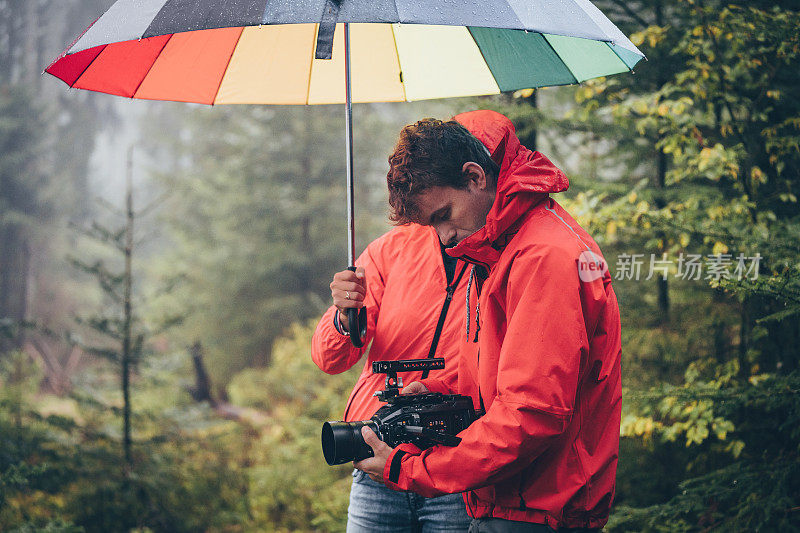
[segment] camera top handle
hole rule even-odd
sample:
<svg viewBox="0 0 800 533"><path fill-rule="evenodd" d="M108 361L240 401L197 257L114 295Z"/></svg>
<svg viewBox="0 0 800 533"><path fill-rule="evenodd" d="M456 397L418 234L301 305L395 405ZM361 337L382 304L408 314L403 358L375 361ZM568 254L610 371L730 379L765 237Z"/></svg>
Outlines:
<svg viewBox="0 0 800 533"><path fill-rule="evenodd" d="M386 402L390 399L400 394L400 390L403 386L402 378L398 378L397 373L405 371L420 371L442 369L446 366L444 358L427 358L425 359L418 359L387 361L374 361L372 364L372 369L375 374L383 373L387 374L385 382L385 390L376 392L375 395L382 401Z"/></svg>

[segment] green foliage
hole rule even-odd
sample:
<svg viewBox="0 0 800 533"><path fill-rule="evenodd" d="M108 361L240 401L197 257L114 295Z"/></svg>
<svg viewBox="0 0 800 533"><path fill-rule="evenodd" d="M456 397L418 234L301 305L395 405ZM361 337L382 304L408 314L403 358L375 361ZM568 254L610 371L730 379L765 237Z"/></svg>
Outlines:
<svg viewBox="0 0 800 533"><path fill-rule="evenodd" d="M270 427L265 429L253 451L256 464L251 470L252 498L251 505L259 530L292 531L308 530L343 531L345 525L352 467L348 465L328 467L322 455L319 437L324 420L339 420L349 392L357 377L357 368L337 376L324 376L312 361L310 355L310 340L315 323L304 326L293 325L288 336L276 342L270 367L262 370L246 370L235 377L229 386L230 399L237 404L263 409L270 418Z"/></svg>
<svg viewBox="0 0 800 533"><path fill-rule="evenodd" d="M797 81L800 70L800 13L779 5L744 5L680 0L628 6L640 28L631 37L651 59L634 76L592 80L574 91L579 106L566 117L596 130L608 145L595 145L609 161L600 181L574 180L580 191L565 203L599 239L613 272L616 253L668 254L674 261L680 254L727 257L735 267L738 256L760 258L752 274L688 281L676 279L673 265L668 283L621 280L614 282L622 310L626 384L616 508L609 531L798 530L800 525L796 504L800 496L795 478L800 434L795 430L798 410L797 370L800 366L798 282L800 213L794 193L800 184L800 104Z"/></svg>
<svg viewBox="0 0 800 533"><path fill-rule="evenodd" d="M137 405L132 468L124 468L119 459L116 411L105 405L120 405L119 392L101 365L76 382L76 393L71 400L35 401L30 392L39 376L26 355L20 354L3 366L0 405L0 531L141 531L166 532L215 531L342 531L346 519L351 469L346 466L331 468L324 463L318 438L323 420L338 419L355 377L354 371L329 377L322 374L309 357L313 324L291 326L289 336L276 341L270 369L248 370L235 377L230 386L230 395L242 412L238 421L223 420L207 405L195 405L183 387L189 366L186 354L147 358L142 364L140 382L133 395Z"/></svg>
<svg viewBox="0 0 800 533"><path fill-rule="evenodd" d="M704 356L688 366L682 385L663 384L645 391L625 391L618 497L619 506L609 524L610 531L692 531L716 528L726 531L762 530L767 531L797 531L800 527L796 504L800 495L800 485L797 481L800 443L800 375L754 375L745 381L738 378L741 373L735 358L719 365Z"/></svg>

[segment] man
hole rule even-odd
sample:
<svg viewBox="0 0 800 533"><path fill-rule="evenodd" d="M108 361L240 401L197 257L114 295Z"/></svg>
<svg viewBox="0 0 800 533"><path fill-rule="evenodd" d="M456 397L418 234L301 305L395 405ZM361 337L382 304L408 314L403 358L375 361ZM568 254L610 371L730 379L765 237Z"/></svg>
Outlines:
<svg viewBox="0 0 800 533"><path fill-rule="evenodd" d="M431 371L430 376L453 381L458 368L456 357L464 315L450 305L453 300L463 302L466 294L466 264L445 254L433 228L411 224L394 229L371 243L356 262L357 272L347 270L335 274L330 286L334 305L322 316L312 340L312 358L323 371L333 374L344 372L361 360L366 349L354 347L348 335L347 309L366 307L368 326L364 346L372 342L362 372L351 394L344 412L344 421L368 420L382 404L372 394L384 388L385 375L372 373L372 361L414 359L437 356L446 358L445 369ZM347 532L466 532L470 521L461 496L454 494L431 498L393 491L356 470L351 489ZM406 383L426 376L416 371L400 373Z"/></svg>
<svg viewBox="0 0 800 533"><path fill-rule="evenodd" d="M390 161L388 180L393 217L400 224L413 221L434 227L442 243L458 244L447 252L473 263L457 387L443 380L428 379L406 386L406 393L430 391L468 393L487 413L460 434L461 442L457 447L437 446L423 451L407 443L391 449L366 428L362 433L376 456L356 463L356 467L395 490L409 490L427 496L464 491L469 514L474 518L469 531L510 531L594 530L606 524L614 489L618 450L621 397L620 374L620 328L618 307L607 269L595 241L548 195L568 188L566 177L541 154L521 147L508 118L488 110L459 115L455 121L445 122L427 119L405 128Z"/></svg>

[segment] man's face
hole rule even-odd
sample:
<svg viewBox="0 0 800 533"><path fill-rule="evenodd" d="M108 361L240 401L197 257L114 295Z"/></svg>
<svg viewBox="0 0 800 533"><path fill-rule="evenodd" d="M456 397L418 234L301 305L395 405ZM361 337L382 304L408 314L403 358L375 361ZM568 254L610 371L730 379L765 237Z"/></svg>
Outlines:
<svg viewBox="0 0 800 533"><path fill-rule="evenodd" d="M486 186L486 179L480 167L474 163L468 163L464 166L471 165L476 166L480 175L469 178L467 189L457 189L450 187L432 187L419 194L416 198L416 203L419 209L420 217L420 224L432 226L436 231L442 244L446 246L453 246L485 225L487 215L492 205L494 198L494 190Z"/></svg>

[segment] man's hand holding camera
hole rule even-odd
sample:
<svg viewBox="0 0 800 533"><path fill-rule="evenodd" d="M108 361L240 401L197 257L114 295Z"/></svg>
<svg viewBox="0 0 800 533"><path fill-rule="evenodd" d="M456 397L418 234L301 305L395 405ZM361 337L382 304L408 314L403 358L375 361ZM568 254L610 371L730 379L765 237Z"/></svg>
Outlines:
<svg viewBox="0 0 800 533"><path fill-rule="evenodd" d="M364 440L373 450L374 456L360 461L354 462L354 467L365 472L374 481L382 483L385 466L392 450L387 444L380 440L376 434L369 428L365 426L361 428L361 433ZM430 392L425 385L418 381L415 381L402 389L401 394L420 394Z"/></svg>

